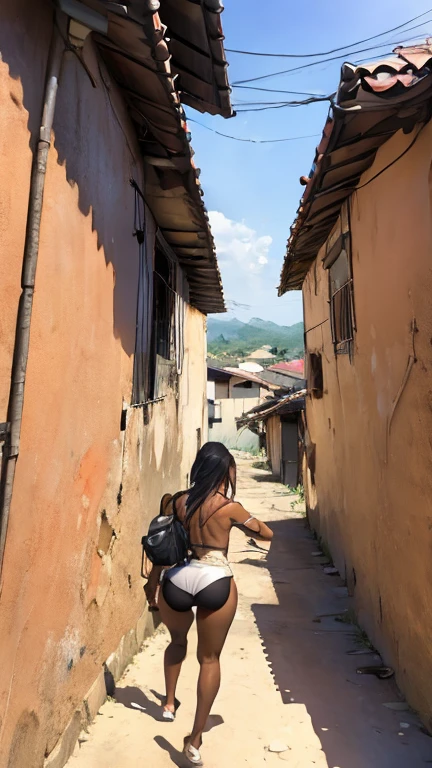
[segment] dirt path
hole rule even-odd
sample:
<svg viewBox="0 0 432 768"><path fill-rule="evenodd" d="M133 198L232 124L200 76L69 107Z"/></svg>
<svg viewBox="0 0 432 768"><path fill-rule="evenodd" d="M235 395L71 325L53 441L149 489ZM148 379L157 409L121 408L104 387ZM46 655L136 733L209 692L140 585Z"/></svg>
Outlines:
<svg viewBox="0 0 432 768"><path fill-rule="evenodd" d="M240 595L239 608L222 657L222 686L209 721L202 751L206 768L277 766L282 759L294 768L418 768L432 762L432 740L421 732L417 718L403 703L393 682L358 676L357 666L378 662L374 655L353 655L348 652L362 650L355 627L334 619L349 607L345 588L338 576L324 575L322 559L313 555L317 548L301 517L291 510L292 499L283 486L269 481L268 473L252 468L250 461L239 459L239 498L252 513L271 523L276 534L268 558L247 544L245 537L235 531L231 554ZM198 667L195 656L196 636L191 634L188 654L180 680L178 696L182 703L175 724L160 722L159 698L163 693L162 655L168 638L161 628L137 657L116 689L116 700L105 703L89 733L68 763L69 768L158 768L186 765L179 750L193 718ZM268 747L278 747L283 752L270 752ZM399 710L384 706L399 703Z"/></svg>

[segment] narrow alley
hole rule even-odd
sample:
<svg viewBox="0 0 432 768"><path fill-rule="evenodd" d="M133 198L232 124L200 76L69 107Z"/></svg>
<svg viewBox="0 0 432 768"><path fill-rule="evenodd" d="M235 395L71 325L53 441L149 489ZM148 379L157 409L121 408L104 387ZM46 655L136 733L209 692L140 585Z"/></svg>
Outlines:
<svg viewBox="0 0 432 768"><path fill-rule="evenodd" d="M246 765L253 768L285 761L293 768L415 768L432 763L432 743L415 715L405 703L394 682L357 674L357 667L379 663L379 657L367 647L367 638L343 617L351 616L347 590L339 576L325 573L326 556L317 556L318 549L301 512L294 511L293 497L282 484L272 482L269 472L254 467L254 460L238 456L239 498L249 511L270 524L275 534L268 557L235 531L230 554L239 590L239 608L222 657L222 686L209 720L202 752L206 768ZM127 670L111 698L103 706L87 734L83 733L68 764L69 768L127 768L184 766L180 745L192 722L198 669L195 654L196 641L192 630L187 657L181 676L178 693L181 704L175 723L161 722L160 702L164 693L162 657L168 639L162 625Z"/></svg>

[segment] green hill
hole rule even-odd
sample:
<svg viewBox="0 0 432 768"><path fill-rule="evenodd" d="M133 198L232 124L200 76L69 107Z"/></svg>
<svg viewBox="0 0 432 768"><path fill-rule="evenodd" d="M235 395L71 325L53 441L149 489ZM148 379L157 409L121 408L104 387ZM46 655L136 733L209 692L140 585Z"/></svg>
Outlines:
<svg viewBox="0 0 432 768"><path fill-rule="evenodd" d="M302 357L304 353L303 338L303 323L297 323L291 326L280 326L270 321L265 321L259 318L253 318L247 323L243 323L235 318L227 321L208 317L208 350L210 354L219 357L245 357L265 344L277 348L279 353L286 349L285 357L290 358Z"/></svg>

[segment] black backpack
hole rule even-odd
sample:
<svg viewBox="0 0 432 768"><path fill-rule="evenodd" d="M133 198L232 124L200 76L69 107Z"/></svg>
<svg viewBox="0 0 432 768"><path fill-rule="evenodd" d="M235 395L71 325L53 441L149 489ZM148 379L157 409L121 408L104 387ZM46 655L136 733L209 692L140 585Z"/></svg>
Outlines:
<svg viewBox="0 0 432 768"><path fill-rule="evenodd" d="M143 554L147 555L148 560L155 566L173 566L187 559L189 547L189 536L182 523L177 516L175 506L176 496L172 498L173 504L173 515L163 515L163 503L166 502L167 494L162 498L159 516L155 518L151 521L147 535L142 537Z"/></svg>

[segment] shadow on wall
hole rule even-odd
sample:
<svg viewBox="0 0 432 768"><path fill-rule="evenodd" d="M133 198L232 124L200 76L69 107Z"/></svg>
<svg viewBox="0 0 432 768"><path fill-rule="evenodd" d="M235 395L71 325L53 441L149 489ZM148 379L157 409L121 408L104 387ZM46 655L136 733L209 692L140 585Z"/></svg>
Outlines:
<svg viewBox="0 0 432 768"><path fill-rule="evenodd" d="M119 338L126 353L132 356L135 344L136 305L131 300L131 284L136 292L138 263L138 244L133 236L135 201L129 178L134 177L142 187L141 162L133 128L117 89L98 60L93 42L88 37L84 50L85 62L97 85L95 89L79 60L72 52L65 52L59 88L54 123L55 141L50 153L57 152L59 164L65 167L66 178L70 186L77 186L79 211L86 217L91 216L91 230L97 232L97 247L103 249L106 264L111 263L114 269L114 336ZM0 27L0 46L2 62L8 66L10 76L22 84L22 103L28 114L29 146L34 150L39 132L46 66L53 25L53 7L43 0L6 0L2 5L2 23ZM68 217L63 210L64 236L68 237ZM9 94L18 109L22 108L14 93Z"/></svg>
<svg viewBox="0 0 432 768"><path fill-rule="evenodd" d="M357 666L377 663L373 655L350 655L350 651L370 652L359 644L359 634L355 626L340 621L340 617L349 604L346 588L339 576L326 576L318 559L311 556L317 545L304 520L290 519L270 523L274 536L267 563L279 604L252 606L258 628L273 677L284 704L293 707L295 720L305 723L309 715L329 768L404 768L408 765L418 768L431 760L432 740L419 731L419 724L413 713L393 711L383 708L383 703L399 701L400 695L393 681L357 676ZM303 748L302 754L307 763L323 765L318 743ZM397 735L400 730L400 719L412 724L403 739ZM294 742L302 736L300 728Z"/></svg>

